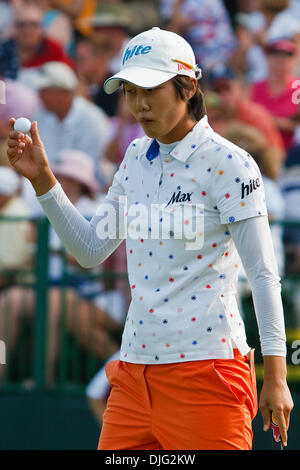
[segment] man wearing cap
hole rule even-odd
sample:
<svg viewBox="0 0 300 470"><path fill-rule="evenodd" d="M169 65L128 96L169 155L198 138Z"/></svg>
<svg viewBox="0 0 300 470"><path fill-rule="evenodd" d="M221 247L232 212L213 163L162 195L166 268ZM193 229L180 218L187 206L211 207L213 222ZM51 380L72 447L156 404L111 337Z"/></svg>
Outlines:
<svg viewBox="0 0 300 470"><path fill-rule="evenodd" d="M90 37L93 43L103 48L107 53L109 64L109 69L114 73L119 70L119 64L126 44L129 40L129 32L130 22L134 19L129 16L128 11L126 6L119 4L115 5L104 5L98 8L97 12L87 21L91 27L91 33Z"/></svg>
<svg viewBox="0 0 300 470"><path fill-rule="evenodd" d="M103 157L105 149L110 137L110 123L108 118L104 112L98 107L81 96L74 96L78 83L77 77L71 68L66 65L59 62L50 62L41 67L36 74L33 81L34 86L38 89L43 106L33 117L39 122L40 133L44 143L49 159L50 163L57 161L59 152L64 149L69 149L80 150L90 155L94 160L97 177L101 179L99 165Z"/></svg>
<svg viewBox="0 0 300 470"><path fill-rule="evenodd" d="M22 75L26 76L33 68L38 67L49 61L60 61L72 67L72 60L65 54L61 45L52 39L45 36L42 29L43 10L36 4L31 4L24 7L20 7L16 10L15 15L14 33L13 36L0 44L0 61L2 65L3 74L5 78L15 79Z"/></svg>
<svg viewBox="0 0 300 470"><path fill-rule="evenodd" d="M115 94L113 99L104 92L103 87L105 80L110 77L112 72L109 68L109 59L106 50L103 45L97 44L90 38L83 38L77 42L75 59L76 69L80 82L80 86L91 100L94 103L102 109L110 117L116 116L118 109L118 105L120 94Z"/></svg>
<svg viewBox="0 0 300 470"><path fill-rule="evenodd" d="M293 117L299 114L299 104L292 99L295 92L294 84L300 79L296 75L296 67L299 62L299 46L294 42L288 39L280 39L266 43L265 49L267 57L269 71L267 79L252 85L251 94L252 99L271 113L284 142L286 151L291 147L294 133L298 123Z"/></svg>
<svg viewBox="0 0 300 470"><path fill-rule="evenodd" d="M90 223L84 220L68 199L53 175L35 121L31 129L31 138L13 131L14 119L10 121L11 129L7 152L12 165L31 182L42 206L60 238L82 266L91 267L103 262L126 238L128 270L132 299L126 319L119 359L108 364L105 370L112 389L103 418L103 424L98 449L107 450L252 449L251 422L257 411L253 350L247 344L244 326L235 297L240 258L251 284L264 359L264 384L259 400L265 430L270 428L272 411L279 424L283 445L287 444L287 430L293 402L286 382L286 352L283 309L280 294L280 284L268 221L261 175L253 157L216 134L208 124L203 95L198 80L202 77L191 46L177 34L155 28L135 36L126 46L119 72L105 82L105 90L109 95L123 85L128 107L147 135L131 143L103 203Z"/></svg>

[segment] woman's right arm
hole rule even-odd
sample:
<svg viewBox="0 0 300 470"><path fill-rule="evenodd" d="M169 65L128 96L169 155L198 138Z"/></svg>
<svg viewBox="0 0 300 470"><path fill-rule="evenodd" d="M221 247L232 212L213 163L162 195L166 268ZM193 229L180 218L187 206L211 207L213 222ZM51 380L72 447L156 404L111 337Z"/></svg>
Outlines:
<svg viewBox="0 0 300 470"><path fill-rule="evenodd" d="M31 137L13 130L15 120L11 118L7 153L11 164L17 172L30 180L36 192L38 199L53 227L65 246L76 259L81 266L88 268L96 266L105 260L119 245L123 239L119 234L119 222L122 208L117 201L106 200L99 207L91 222L87 221L71 203L55 178L49 166L46 152L39 136L36 122L32 123ZM116 228L116 235L109 238L104 230L104 220Z"/></svg>
<svg viewBox="0 0 300 470"><path fill-rule="evenodd" d="M119 235L120 226L119 221L121 214L121 207L118 202L106 199L97 209L97 213L90 222L82 216L69 200L58 182L50 191L38 198L41 205L49 220L62 242L68 250L75 258L82 267L87 268L95 267L107 259L120 244L124 238ZM111 237L105 229L106 225L111 231Z"/></svg>

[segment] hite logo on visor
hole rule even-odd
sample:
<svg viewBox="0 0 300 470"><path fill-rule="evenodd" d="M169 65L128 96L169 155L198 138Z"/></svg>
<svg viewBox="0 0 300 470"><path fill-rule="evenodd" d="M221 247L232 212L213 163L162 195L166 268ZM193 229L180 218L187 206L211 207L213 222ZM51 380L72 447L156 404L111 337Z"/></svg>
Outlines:
<svg viewBox="0 0 300 470"><path fill-rule="evenodd" d="M134 56L139 56L137 55L143 54L144 55L149 53L152 49L152 47L150 46L139 45L135 45L133 49L132 50L128 48L126 50L124 54L123 60L122 64L123 64Z"/></svg>

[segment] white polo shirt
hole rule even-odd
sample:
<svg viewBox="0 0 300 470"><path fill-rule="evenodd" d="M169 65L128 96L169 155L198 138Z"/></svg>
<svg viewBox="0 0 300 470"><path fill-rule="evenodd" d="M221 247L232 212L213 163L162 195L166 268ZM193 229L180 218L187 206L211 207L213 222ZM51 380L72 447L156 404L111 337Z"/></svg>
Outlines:
<svg viewBox="0 0 300 470"><path fill-rule="evenodd" d="M217 358L233 358L233 348L238 348L243 356L249 351L244 328L235 297L237 279L241 261L230 235L230 223L267 214L262 179L257 165L251 156L213 131L204 117L172 150L169 155L160 154L150 160L157 152L157 142L146 137L133 141L129 147L106 198L117 201L120 196L126 196L127 206L127 254L129 279L132 297L123 334L120 359L127 362L152 364L179 362ZM158 222L162 225L178 211L182 214L182 224L178 218L174 227L167 231L169 238L151 236L158 226L152 227L148 216L148 234L138 234L141 218L131 217L133 207L146 207L150 215L151 204L160 205ZM188 232L183 231L187 227L198 228L196 242L192 250ZM177 232L180 228L183 236L177 238ZM137 239L131 237L135 232Z"/></svg>

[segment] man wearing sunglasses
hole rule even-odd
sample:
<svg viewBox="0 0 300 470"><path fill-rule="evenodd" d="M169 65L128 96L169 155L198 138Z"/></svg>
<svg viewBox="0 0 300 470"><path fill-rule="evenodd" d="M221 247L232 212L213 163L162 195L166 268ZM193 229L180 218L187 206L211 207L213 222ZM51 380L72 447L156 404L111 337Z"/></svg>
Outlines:
<svg viewBox="0 0 300 470"><path fill-rule="evenodd" d="M26 8L17 9L15 13L14 30L12 37L4 42L0 44L0 61L2 65L3 74L4 78L17 79L21 70L40 66L49 61L60 61L72 66L72 61L64 52L62 46L54 40L47 38L43 31L42 26L43 10L37 5L27 5Z"/></svg>

